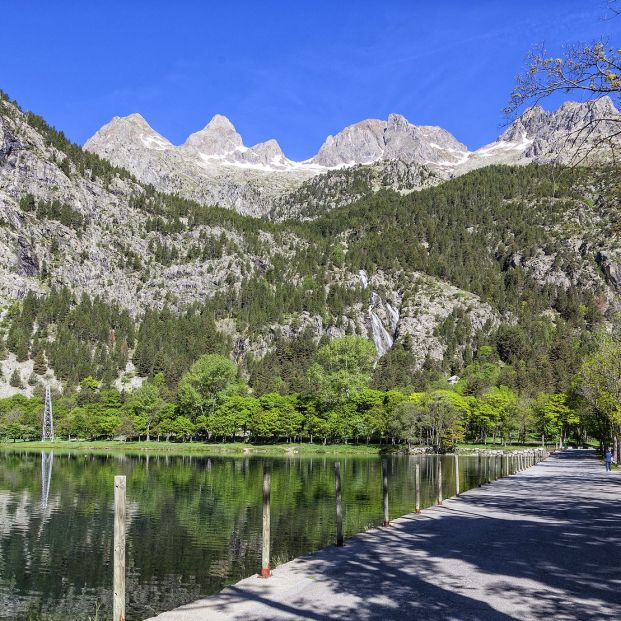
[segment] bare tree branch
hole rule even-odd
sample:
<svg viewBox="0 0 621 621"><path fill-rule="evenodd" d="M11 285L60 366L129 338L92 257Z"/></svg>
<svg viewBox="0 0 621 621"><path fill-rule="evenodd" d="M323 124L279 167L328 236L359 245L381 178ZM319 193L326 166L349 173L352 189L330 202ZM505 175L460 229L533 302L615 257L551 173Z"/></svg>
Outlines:
<svg viewBox="0 0 621 621"><path fill-rule="evenodd" d="M567 46L561 57L551 57L542 44L535 46L528 55L528 70L517 76L516 83L505 111L508 116L514 114L525 106L538 103L543 99L559 92L571 93L578 92L586 95L587 100L609 95L618 103L621 99L621 49L614 49L600 41L592 44L584 44Z"/></svg>

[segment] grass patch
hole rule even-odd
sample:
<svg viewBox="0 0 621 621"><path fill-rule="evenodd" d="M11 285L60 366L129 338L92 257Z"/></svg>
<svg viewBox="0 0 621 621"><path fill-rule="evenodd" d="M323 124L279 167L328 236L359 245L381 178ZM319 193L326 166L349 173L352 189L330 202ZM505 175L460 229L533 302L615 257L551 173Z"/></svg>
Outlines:
<svg viewBox="0 0 621 621"><path fill-rule="evenodd" d="M363 456L368 455L377 456L385 446L375 445L331 444L326 445L305 443L251 444L239 442L235 443L212 443L190 442L183 443L148 441L123 441L107 440L97 441L75 440L56 440L52 442L34 441L0 442L0 448L10 450L26 450L39 451L43 450L66 451L113 452L134 453L139 454L147 452L186 455L190 454L243 456L248 455L270 456L345 455Z"/></svg>

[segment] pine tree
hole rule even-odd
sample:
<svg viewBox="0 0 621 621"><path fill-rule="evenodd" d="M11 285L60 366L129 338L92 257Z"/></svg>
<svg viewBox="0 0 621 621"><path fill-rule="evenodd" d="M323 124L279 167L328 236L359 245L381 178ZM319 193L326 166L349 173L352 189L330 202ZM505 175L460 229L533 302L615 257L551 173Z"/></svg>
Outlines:
<svg viewBox="0 0 621 621"><path fill-rule="evenodd" d="M16 368L13 372L12 374L9 382L12 387L19 388L23 388L23 384L22 382L21 375L18 369Z"/></svg>
<svg viewBox="0 0 621 621"><path fill-rule="evenodd" d="M47 370L47 365L45 357L43 350L39 350L36 355L33 361L33 372L39 375L44 375Z"/></svg>

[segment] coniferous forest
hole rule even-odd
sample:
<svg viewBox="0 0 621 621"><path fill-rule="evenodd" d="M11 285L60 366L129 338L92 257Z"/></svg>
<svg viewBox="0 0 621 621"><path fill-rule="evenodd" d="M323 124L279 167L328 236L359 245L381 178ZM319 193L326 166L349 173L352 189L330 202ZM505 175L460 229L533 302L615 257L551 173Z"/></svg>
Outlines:
<svg viewBox="0 0 621 621"><path fill-rule="evenodd" d="M568 239L586 221L593 239L618 226L619 204L617 169L567 169L532 165L524 167L487 167L435 187L405 195L383 190L309 221L255 219L147 189L131 206L147 216L147 233L157 231L149 262L198 261L243 251L258 257L266 254L264 233L285 247L293 235L299 248L294 254L270 256L270 263L231 281L220 293L182 309L165 304L135 314L98 296L80 295L48 281L46 295L30 293L10 306L4 320L4 355L14 354L18 361L33 359L34 398L17 395L1 402L0 433L6 439L37 438L40 426L42 377L50 367L65 388L54 399L59 437L99 439L119 437L132 439L357 442L423 444L446 448L458 442L509 442L607 439L616 423L616 401L602 407L600 391L607 390L595 369L611 364L609 353L619 347L614 310L604 299L603 281L585 282ZM334 274L362 270L395 274L422 273L475 295L494 310L500 320L475 331L465 313L457 308L435 327L434 334L443 345L443 358L417 359L411 336L399 340L378 360L369 333L341 322L352 307L367 305L368 293L361 284L339 281ZM21 210L82 230L86 223L66 205L38 202L26 194L20 202ZM225 235L205 237L183 257L165 237L203 225L234 231L240 243ZM294 324L302 313L321 316L325 325L346 326L344 337L319 336L309 327L288 335L278 326ZM537 254L553 258L555 271L570 278L543 281L522 265ZM250 341L270 335L272 345L260 356L243 348L221 325L230 321ZM139 271L148 258L129 254L126 262ZM132 390L132 376L148 379ZM12 386L25 380L11 376ZM125 372L130 359L135 371Z"/></svg>

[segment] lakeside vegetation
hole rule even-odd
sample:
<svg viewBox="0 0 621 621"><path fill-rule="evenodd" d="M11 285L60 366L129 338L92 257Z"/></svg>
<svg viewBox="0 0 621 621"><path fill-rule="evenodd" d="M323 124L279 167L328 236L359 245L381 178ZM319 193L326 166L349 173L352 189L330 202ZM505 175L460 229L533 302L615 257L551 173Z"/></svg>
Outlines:
<svg viewBox="0 0 621 621"><path fill-rule="evenodd" d="M575 441L583 444L590 436L604 441L617 421L618 403L615 399L615 372L621 352L621 341L607 334L599 334L595 351L582 362L568 392L540 393L530 397L506 385L502 379L510 376L511 368L490 345L482 346L454 386L441 378L430 381L426 390L379 390L371 387L375 356L374 345L364 337L348 336L333 340L316 351L306 371L306 391L291 394L255 393L228 357L210 353L199 358L182 377L176 391L171 391L161 372L129 394L104 386L92 377L84 378L77 389L54 397L55 436L62 439L108 440L138 440L163 440L167 449L179 442L190 448L195 442L210 443L210 450L225 451L263 450L249 447L260 444L272 452L283 441L294 451L302 443L306 452L331 444L342 444L356 450L366 447L372 451L422 446L441 451L452 450L463 441L495 445ZM28 398L18 395L0 401L0 440L34 440L40 437L41 397Z"/></svg>

